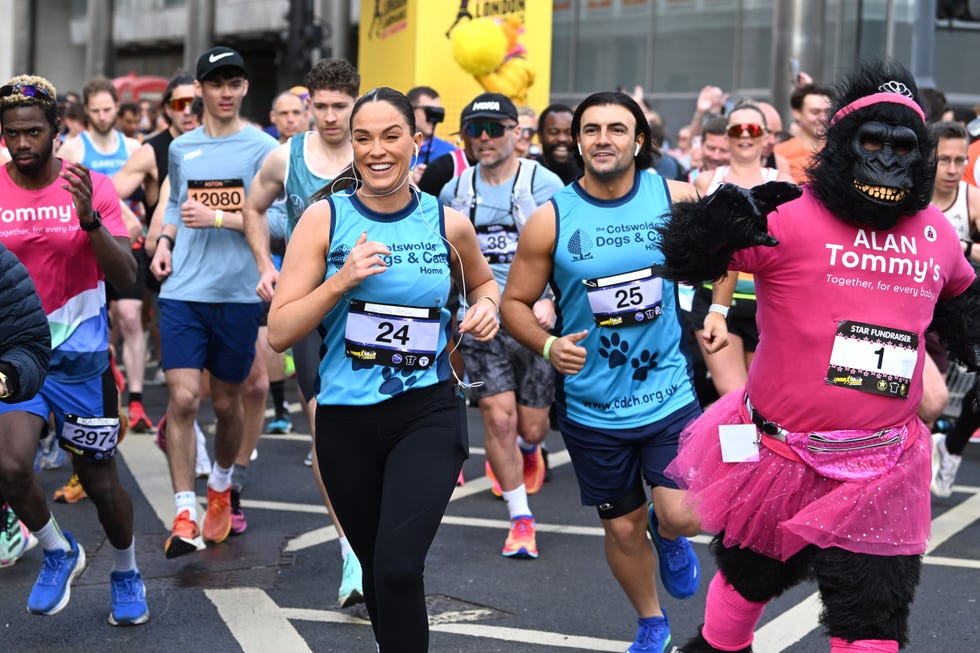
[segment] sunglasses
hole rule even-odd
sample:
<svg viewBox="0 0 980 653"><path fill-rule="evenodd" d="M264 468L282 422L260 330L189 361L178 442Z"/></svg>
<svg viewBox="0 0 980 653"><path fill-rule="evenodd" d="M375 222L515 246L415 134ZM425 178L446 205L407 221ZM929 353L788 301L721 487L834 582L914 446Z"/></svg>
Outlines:
<svg viewBox="0 0 980 653"><path fill-rule="evenodd" d="M536 133L536 129L532 127L523 127L521 130L521 137L525 140L529 140L533 138Z"/></svg>
<svg viewBox="0 0 980 653"><path fill-rule="evenodd" d="M6 97L17 94L20 94L26 97L37 98L49 101L54 101L54 99L46 89L40 86L34 84L14 83L16 84L6 85L0 88L0 98Z"/></svg>
<svg viewBox="0 0 980 653"><path fill-rule="evenodd" d="M184 97L182 98L173 98L168 102L169 107L175 111L182 112L189 106L193 103L194 97Z"/></svg>
<svg viewBox="0 0 980 653"><path fill-rule="evenodd" d="M479 138L485 130L489 138L500 138L508 129L512 129L515 125L505 125L499 122L487 121L474 121L466 124L463 131L472 138Z"/></svg>
<svg viewBox="0 0 980 653"><path fill-rule="evenodd" d="M740 123L738 124L732 124L727 127L727 136L731 138L738 138L746 136L746 135L751 138L756 138L762 136L765 132L764 128L760 125L753 123Z"/></svg>

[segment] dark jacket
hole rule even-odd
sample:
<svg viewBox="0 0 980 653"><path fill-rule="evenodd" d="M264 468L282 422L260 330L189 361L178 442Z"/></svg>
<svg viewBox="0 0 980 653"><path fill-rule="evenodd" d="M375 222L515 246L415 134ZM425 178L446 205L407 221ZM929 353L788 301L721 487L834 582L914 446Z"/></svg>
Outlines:
<svg viewBox="0 0 980 653"><path fill-rule="evenodd" d="M7 377L7 386L12 395L1 401L12 403L23 401L32 397L39 391L47 373L51 352L51 338L49 324L33 281L25 268L16 257L0 243L0 369Z"/></svg>

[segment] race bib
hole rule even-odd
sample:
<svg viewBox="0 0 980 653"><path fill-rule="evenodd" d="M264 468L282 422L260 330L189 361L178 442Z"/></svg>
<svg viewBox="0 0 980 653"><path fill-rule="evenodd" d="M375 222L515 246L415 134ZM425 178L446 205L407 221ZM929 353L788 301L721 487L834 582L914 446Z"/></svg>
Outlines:
<svg viewBox="0 0 980 653"><path fill-rule="evenodd" d="M412 307L352 300L346 324L345 335L345 353L348 357L368 363L402 368L423 369L431 366L436 357L440 327L440 308Z"/></svg>
<svg viewBox="0 0 980 653"><path fill-rule="evenodd" d="M199 202L213 210L234 211L241 211L244 204L244 184L242 179L230 179L226 180L188 180L188 199Z"/></svg>
<svg viewBox="0 0 980 653"><path fill-rule="evenodd" d="M874 325L846 320L840 322L836 333L826 381L829 384L885 396L905 399L908 395L918 356L918 334Z"/></svg>
<svg viewBox="0 0 980 653"><path fill-rule="evenodd" d="M476 228L480 248L488 263L509 263L513 260L517 247L519 235L515 226L511 225L485 225Z"/></svg>
<svg viewBox="0 0 980 653"><path fill-rule="evenodd" d="M106 461L112 459L115 455L119 437L120 421L118 417L102 417L84 418L69 414L66 418L60 434L61 447L72 453L93 461Z"/></svg>
<svg viewBox="0 0 980 653"><path fill-rule="evenodd" d="M623 327L651 322L662 314L662 302L663 284L662 279L653 275L651 269L647 267L642 269L602 278L582 280L588 288L587 295L595 323L600 327Z"/></svg>

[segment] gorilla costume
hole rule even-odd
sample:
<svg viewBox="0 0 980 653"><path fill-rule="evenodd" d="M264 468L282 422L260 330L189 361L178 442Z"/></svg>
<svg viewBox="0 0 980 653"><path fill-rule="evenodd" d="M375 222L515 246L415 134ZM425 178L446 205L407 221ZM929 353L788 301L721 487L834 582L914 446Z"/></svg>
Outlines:
<svg viewBox="0 0 980 653"><path fill-rule="evenodd" d="M709 587L703 627L681 651L751 651L753 631L768 601L809 577L816 580L823 606L819 620L829 634L832 653L895 651L908 643L908 617L930 528L930 432L916 415L922 392L925 333L931 322L956 359L977 370L976 343L980 342L980 288L953 229L941 213L929 205L936 166L913 76L899 64L867 63L838 84L825 148L814 158L807 187L775 182L746 190L726 184L708 198L676 205L659 231L666 262L655 270L663 277L692 283L721 277L727 269L755 273L760 340L745 389L727 394L685 430L669 472L687 492L707 531L715 533L711 548L719 568Z"/></svg>

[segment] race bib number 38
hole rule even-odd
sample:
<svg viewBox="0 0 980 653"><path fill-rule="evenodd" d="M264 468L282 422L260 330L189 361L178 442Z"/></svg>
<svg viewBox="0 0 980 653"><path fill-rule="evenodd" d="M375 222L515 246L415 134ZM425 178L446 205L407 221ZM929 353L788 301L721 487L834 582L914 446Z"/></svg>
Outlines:
<svg viewBox="0 0 980 653"><path fill-rule="evenodd" d="M826 380L829 384L890 397L907 398L918 357L918 334L875 325L845 320L838 324Z"/></svg>
<svg viewBox="0 0 980 653"><path fill-rule="evenodd" d="M663 284L662 279L653 276L650 267L603 278L583 280L588 289L587 296L595 323L600 327L617 327L649 323L662 315L662 304Z"/></svg>
<svg viewBox="0 0 980 653"><path fill-rule="evenodd" d="M89 460L100 461L107 461L114 457L118 440L120 425L119 417L104 417L84 418L69 414L66 418L60 434L60 439L62 447L74 454L82 456Z"/></svg>
<svg viewBox="0 0 980 653"><path fill-rule="evenodd" d="M244 184L242 179L228 179L226 180L188 180L188 199L199 202L214 210L220 209L224 211L241 211L244 204Z"/></svg>
<svg viewBox="0 0 980 653"><path fill-rule="evenodd" d="M345 352L348 357L367 363L413 369L429 368L434 362L438 347L440 323L438 308L414 307L375 303L352 300L345 331Z"/></svg>

